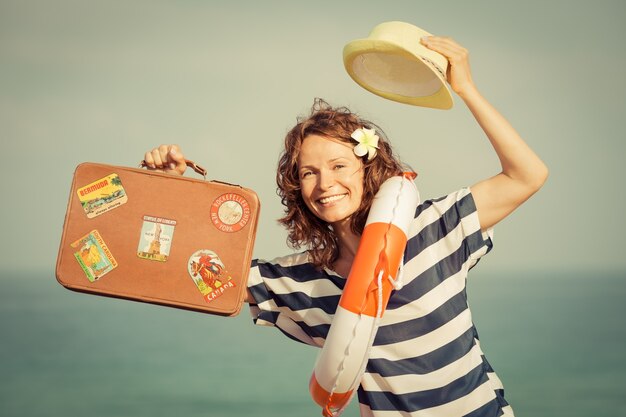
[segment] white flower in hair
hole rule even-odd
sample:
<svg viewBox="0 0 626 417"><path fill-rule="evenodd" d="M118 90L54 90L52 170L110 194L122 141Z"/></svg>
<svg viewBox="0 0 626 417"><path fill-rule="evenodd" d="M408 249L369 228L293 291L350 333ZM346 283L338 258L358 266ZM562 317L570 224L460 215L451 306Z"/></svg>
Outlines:
<svg viewBox="0 0 626 417"><path fill-rule="evenodd" d="M361 157L367 154L368 155L367 159L368 161L375 157L378 146L379 137L376 133L374 129L363 128L359 128L354 131L350 136L359 143L354 147L354 152L357 156Z"/></svg>

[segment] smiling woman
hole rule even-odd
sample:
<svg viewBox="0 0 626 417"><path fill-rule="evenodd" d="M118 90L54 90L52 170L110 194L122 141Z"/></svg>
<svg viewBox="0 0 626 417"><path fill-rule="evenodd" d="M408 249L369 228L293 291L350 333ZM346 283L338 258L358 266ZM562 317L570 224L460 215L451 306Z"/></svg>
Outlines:
<svg viewBox="0 0 626 417"><path fill-rule="evenodd" d="M302 198L309 209L315 216L331 225L335 232L349 224L350 215L358 210L361 203L363 192L363 165L353 152L353 147L336 139L317 135L309 135L303 142L298 163L300 176Z"/></svg>
<svg viewBox="0 0 626 417"><path fill-rule="evenodd" d="M278 192L285 207L285 216L279 220L289 231L288 241L294 248L309 247L311 260L316 266L330 268L347 277L358 244L358 237L363 230L373 197L383 181L406 170L396 156L381 128L369 121L361 118L344 107L334 108L321 99L316 99L308 116L299 120L286 136L284 151L280 158L277 176ZM358 152L362 142L354 139L355 132L363 132L364 129L373 130L382 138L376 145L375 157L371 158L369 152Z"/></svg>
<svg viewBox="0 0 626 417"><path fill-rule="evenodd" d="M405 249L400 262L403 286L394 287L372 344L358 392L361 415L366 416L410 415L443 417L513 415L499 379L482 351L467 300L465 287L469 271L492 247L492 227L507 216L539 189L547 178L547 168L508 122L479 92L472 81L467 50L449 38L432 36L420 41L428 48L442 54L449 62L447 81L454 92L464 101L489 140L501 164L502 171L473 185L437 199L425 201L409 212ZM279 222L288 229L288 241L293 248L305 247L304 251L268 261L253 260L248 281L248 300L255 324L276 327L291 339L319 347L324 346L339 313L340 299L351 281L345 278L361 265L357 252L360 243L367 241L364 228L376 194L386 180L405 171L381 129L344 107L334 108L317 98L309 115L302 117L286 135L276 177L278 190L285 212ZM185 167L183 154L176 146L163 146L146 153L145 160L151 168L182 175ZM381 282L371 282L372 289L384 287Z"/></svg>

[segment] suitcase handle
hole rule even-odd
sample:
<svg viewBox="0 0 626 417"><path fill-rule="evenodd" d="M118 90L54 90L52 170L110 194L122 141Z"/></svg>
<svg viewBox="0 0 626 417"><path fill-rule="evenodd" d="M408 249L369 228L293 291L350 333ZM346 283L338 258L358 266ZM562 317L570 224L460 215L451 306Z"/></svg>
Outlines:
<svg viewBox="0 0 626 417"><path fill-rule="evenodd" d="M186 159L185 158L186 165L191 168L197 173L201 175L206 179L207 170L204 168L198 165L194 162L190 160ZM139 165L142 168L148 167L148 166L145 160L142 160Z"/></svg>

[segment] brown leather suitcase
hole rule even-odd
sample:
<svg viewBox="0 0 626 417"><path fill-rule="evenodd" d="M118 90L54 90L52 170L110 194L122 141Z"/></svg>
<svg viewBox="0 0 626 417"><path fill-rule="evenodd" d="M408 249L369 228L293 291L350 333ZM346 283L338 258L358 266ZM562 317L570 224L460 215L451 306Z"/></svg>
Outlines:
<svg viewBox="0 0 626 417"><path fill-rule="evenodd" d="M72 290L157 304L214 314L230 316L238 314L246 296L246 287L260 207L256 192L240 186L220 182L175 176L147 170L94 163L82 163L75 169L56 266L56 276L59 283ZM204 170L189 161L187 163L199 172Z"/></svg>

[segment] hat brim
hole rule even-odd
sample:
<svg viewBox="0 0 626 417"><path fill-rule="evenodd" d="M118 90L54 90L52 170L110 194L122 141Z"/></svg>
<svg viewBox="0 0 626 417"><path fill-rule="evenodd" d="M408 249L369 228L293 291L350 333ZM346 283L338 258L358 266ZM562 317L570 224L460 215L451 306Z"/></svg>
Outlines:
<svg viewBox="0 0 626 417"><path fill-rule="evenodd" d="M427 56L436 52L428 50L421 45L417 46L424 49L423 53L409 50L393 42L379 39L359 39L349 43L344 47L343 54L344 65L351 78L358 84L367 90L382 97L398 102L412 105L442 109L450 109L453 105L452 96L443 73L446 69L437 68Z"/></svg>

